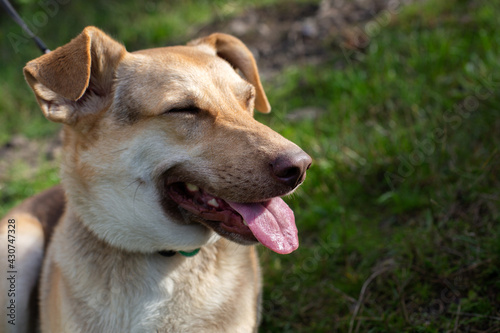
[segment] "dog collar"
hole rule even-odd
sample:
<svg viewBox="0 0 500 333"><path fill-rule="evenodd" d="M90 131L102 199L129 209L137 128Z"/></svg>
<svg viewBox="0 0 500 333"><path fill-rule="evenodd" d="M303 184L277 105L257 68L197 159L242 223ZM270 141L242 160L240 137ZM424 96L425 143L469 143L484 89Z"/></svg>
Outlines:
<svg viewBox="0 0 500 333"><path fill-rule="evenodd" d="M163 256L166 257L171 257L175 255L177 253L181 254L183 256L187 257L191 257L197 254L200 250L200 248L199 248L192 251L177 251L169 250L159 251L158 253Z"/></svg>

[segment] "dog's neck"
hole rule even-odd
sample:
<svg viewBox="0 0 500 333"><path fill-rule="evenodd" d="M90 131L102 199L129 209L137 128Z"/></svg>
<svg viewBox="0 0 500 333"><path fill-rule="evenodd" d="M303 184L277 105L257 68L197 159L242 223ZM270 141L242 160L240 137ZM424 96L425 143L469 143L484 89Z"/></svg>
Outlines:
<svg viewBox="0 0 500 333"><path fill-rule="evenodd" d="M179 251L172 249L168 249L158 252L144 253L132 252L112 246L100 238L86 226L84 223L69 207L63 218L60 228L65 235L76 252L84 254L88 256L90 260L98 260L104 255L108 258L114 258L118 261L138 257L144 260L150 257L172 257L179 253L182 258L192 257L199 253L200 248L189 251Z"/></svg>
<svg viewBox="0 0 500 333"><path fill-rule="evenodd" d="M133 252L125 251L114 247L101 240L87 227L85 225L81 219L76 217L75 213L68 211L65 217L65 220L68 220L70 224L77 228L77 233L81 233L83 239L85 239L85 245L89 244L89 240L91 239L96 242L97 242L96 247L97 248L105 249L106 252L114 250L116 251L118 250L121 254L126 253L133 255ZM184 251L173 249L167 249L160 251L156 253L150 253L150 255L154 255L158 254L162 256L167 258L172 257L178 254L184 257L189 258L194 256L199 253L200 249L201 248L197 248L190 251Z"/></svg>
<svg viewBox="0 0 500 333"><path fill-rule="evenodd" d="M196 256L189 258L179 255L167 258L155 253L148 254L127 252L112 246L97 238L72 211L69 207L61 222L55 231L49 253L52 275L51 279L61 281L58 292L71 295L72 303L65 305L65 311L73 318L100 318L86 324L85 331L106 331L105 328L116 329L139 326L147 331L162 330L176 320L173 315L180 318L186 316L199 323L206 323L208 319L201 315L221 308L219 315L227 319L227 313L232 313L235 317L226 323L230 332L232 325L237 325L245 311L255 311L257 299L251 296L257 289L240 288L242 284L259 287L259 270L254 270L245 263L252 262L258 266L254 247L238 245L222 238L215 244L204 246ZM213 292L220 305L199 305L198 295ZM249 299L249 303L242 308L233 308L233 297ZM208 308L198 313L192 308L193 304ZM228 280L226 272L239 272ZM155 313L147 313L151 307L155 309ZM112 326L119 322L120 327ZM148 317L148 322L141 322ZM207 331L218 331L214 328ZM198 274L192 272L204 272Z"/></svg>

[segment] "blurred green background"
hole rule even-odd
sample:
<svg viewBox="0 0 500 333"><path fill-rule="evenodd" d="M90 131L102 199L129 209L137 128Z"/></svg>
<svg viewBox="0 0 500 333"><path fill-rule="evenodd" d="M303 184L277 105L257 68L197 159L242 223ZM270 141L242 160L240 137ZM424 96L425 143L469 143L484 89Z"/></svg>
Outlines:
<svg viewBox="0 0 500 333"><path fill-rule="evenodd" d="M500 98L500 2L479 0L375 1L286 1L282 0L240 1L133 1L21 0L13 3L28 23L51 49L66 43L88 25L96 25L124 43L129 50L179 43L218 30L235 33L258 54L266 90L274 111L256 117L302 147L315 160L304 184L287 200L295 212L301 245L298 251L284 257L260 248L265 280L262 332L500 332L500 244L499 240ZM40 53L4 12L0 13L0 216L23 199L58 182L58 126L44 119L22 75L22 66Z"/></svg>

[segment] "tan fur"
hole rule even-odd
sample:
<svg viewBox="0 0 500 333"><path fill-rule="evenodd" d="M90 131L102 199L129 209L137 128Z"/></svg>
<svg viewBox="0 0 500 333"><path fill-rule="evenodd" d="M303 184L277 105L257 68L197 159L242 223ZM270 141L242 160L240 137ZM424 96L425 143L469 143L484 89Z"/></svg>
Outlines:
<svg viewBox="0 0 500 333"><path fill-rule="evenodd" d="M261 84L254 58L242 42L230 35L214 34L182 46L153 49L130 53L121 45L96 28L90 26L69 43L28 63L24 70L27 81L33 90L43 112L48 119L63 124L62 185L30 199L7 215L1 223L1 242L6 239L8 219L15 219L18 227L18 264L29 271L22 279L26 286L18 303L18 317L25 322L14 328L1 321L0 331L34 332L38 309L31 294L36 289L42 258L44 259L39 289L40 328L42 332L249 332L257 331L261 287L259 263L254 246L245 246L245 241L233 235L222 237L201 219L177 207L165 192L169 182L175 181L195 184L215 196L237 202L255 202L290 193L295 188L277 180L271 173L270 164L279 154L301 152L300 148L253 119L253 109L268 113L270 107ZM178 255L167 258L157 253L164 250L189 251L201 247L200 253L188 258ZM1 285L0 305L6 304L6 285ZM239 69L246 79L242 79L233 68Z"/></svg>

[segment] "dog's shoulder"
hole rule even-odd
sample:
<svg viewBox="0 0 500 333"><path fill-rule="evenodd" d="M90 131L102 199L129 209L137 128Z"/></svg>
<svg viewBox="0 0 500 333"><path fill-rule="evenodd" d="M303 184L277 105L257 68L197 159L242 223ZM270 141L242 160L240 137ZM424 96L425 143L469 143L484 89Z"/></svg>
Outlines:
<svg viewBox="0 0 500 333"><path fill-rule="evenodd" d="M38 223L43 230L44 238L44 247L46 247L54 228L59 221L64 212L66 203L64 191L61 185L57 185L27 199L8 213L5 218L7 219L16 220L16 217L19 217L17 222L21 223L25 223L25 220L29 220L33 223Z"/></svg>

